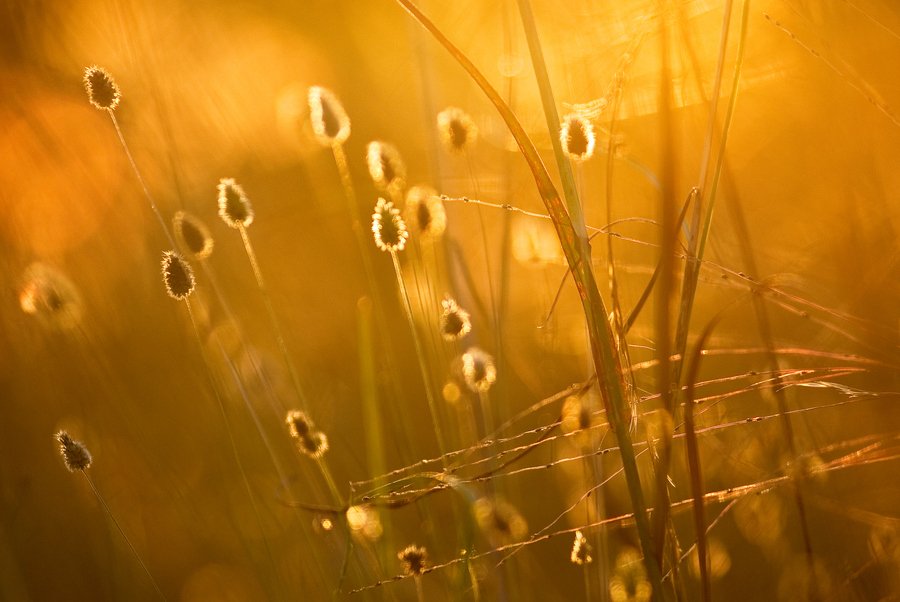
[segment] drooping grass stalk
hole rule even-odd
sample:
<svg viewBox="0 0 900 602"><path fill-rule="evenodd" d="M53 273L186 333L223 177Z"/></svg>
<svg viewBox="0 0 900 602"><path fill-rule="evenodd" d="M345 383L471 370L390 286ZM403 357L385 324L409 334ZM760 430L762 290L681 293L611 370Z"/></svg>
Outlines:
<svg viewBox="0 0 900 602"><path fill-rule="evenodd" d="M435 399L432 389L433 388L424 353L415 323L409 298L402 274L397 251L391 249L390 253L397 282L406 317L413 339L426 396L439 449L445 468L448 461L446 457L447 449Z"/></svg>
<svg viewBox="0 0 900 602"><path fill-rule="evenodd" d="M56 432L55 438L59 444L59 449L67 469L71 472L80 472L87 481L95 496L102 506L106 514L126 543L139 564L150 580L158 595L164 600L166 599L159 586L138 552L116 519L114 515L87 472L92 462L92 455L84 444L75 440L65 431Z"/></svg>
<svg viewBox="0 0 900 602"><path fill-rule="evenodd" d="M539 192L550 215L574 278L588 324L595 369L603 384L601 390L609 419L620 445L620 453L627 484L634 511L637 530L655 600L662 600L661 574L658 566L653 560L655 554L632 441L628 428L628 404L621 385L621 366L606 316L606 311L590 266L589 256L579 236L565 207L531 140L509 107L479 70L417 7L411 0L397 0L456 60L485 94L498 111L509 129L532 173Z"/></svg>

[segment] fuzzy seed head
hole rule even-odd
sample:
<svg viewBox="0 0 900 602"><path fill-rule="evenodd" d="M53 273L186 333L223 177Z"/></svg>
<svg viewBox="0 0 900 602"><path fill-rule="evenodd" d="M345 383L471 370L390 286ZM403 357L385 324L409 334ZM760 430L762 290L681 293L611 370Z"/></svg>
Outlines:
<svg viewBox="0 0 900 602"><path fill-rule="evenodd" d="M308 436L315 426L313 422L305 412L296 410L292 410L287 413L286 421L291 438L298 438Z"/></svg>
<svg viewBox="0 0 900 602"><path fill-rule="evenodd" d="M164 252L161 264L164 283L168 295L174 299L179 300L185 299L193 292L195 284L195 280L192 268L177 252L173 251Z"/></svg>
<svg viewBox="0 0 900 602"><path fill-rule="evenodd" d="M437 114L437 125L440 138L447 150L453 153L463 153L474 145L478 135L478 128L468 114L460 108L450 107Z"/></svg>
<svg viewBox="0 0 900 602"><path fill-rule="evenodd" d="M420 575L424 573L427 567L428 557L426 548L414 545L410 545L398 553L398 558L405 574L411 576Z"/></svg>
<svg viewBox="0 0 900 602"><path fill-rule="evenodd" d="M120 102L120 91L117 85L109 73L103 68L96 66L92 66L85 69L83 79L84 84L91 104L98 109L105 110L114 110Z"/></svg>
<svg viewBox="0 0 900 602"><path fill-rule="evenodd" d="M382 190L399 191L405 186L406 167L397 149L391 144L374 140L367 145L367 164L370 175L376 187Z"/></svg>
<svg viewBox="0 0 900 602"><path fill-rule="evenodd" d="M82 471L87 469L90 465L92 461L92 457L89 451L84 444L71 438L71 436L65 431L60 431L54 436L59 444L59 448L67 469L71 472Z"/></svg>
<svg viewBox="0 0 900 602"><path fill-rule="evenodd" d="M173 218L173 228L178 245L185 254L197 261L205 259L211 255L214 245L213 239L207 226L197 217L183 211L178 211Z"/></svg>
<svg viewBox="0 0 900 602"><path fill-rule="evenodd" d="M391 252L403 250L409 235L405 222L400 215L400 211L394 207L393 203L380 197L374 209L372 227L376 246L383 251Z"/></svg>
<svg viewBox="0 0 900 602"><path fill-rule="evenodd" d="M316 86L309 88L308 99L310 111L310 117L312 128L318 142L324 146L330 146L344 143L350 135L350 120L341 103L331 91L323 87Z"/></svg>
<svg viewBox="0 0 900 602"><path fill-rule="evenodd" d="M442 311L440 319L440 329L442 337L448 341L454 341L460 339L471 331L471 325L469 313L460 307L455 300L448 296L441 301Z"/></svg>
<svg viewBox="0 0 900 602"><path fill-rule="evenodd" d="M571 562L578 565L582 565L591 564L593 561L592 552L592 548L589 543L580 530L575 532L575 538L570 557Z"/></svg>
<svg viewBox="0 0 900 602"><path fill-rule="evenodd" d="M329 447L327 436L322 432L316 429L312 419L304 412L296 410L292 410L287 413L286 420L290 436L295 440L295 445L300 452L315 459L320 458L328 451Z"/></svg>
<svg viewBox="0 0 900 602"><path fill-rule="evenodd" d="M297 449L302 453L314 459L318 459L324 456L329 448L329 444L327 436L322 431L314 431L303 437L297 438L296 443Z"/></svg>
<svg viewBox="0 0 900 602"><path fill-rule="evenodd" d="M25 270L19 292L19 301L21 309L27 314L32 315L48 328L63 330L69 329L79 324L83 311L83 305L80 294L73 283L59 271L45 264L33 263Z"/></svg>
<svg viewBox="0 0 900 602"><path fill-rule="evenodd" d="M434 240L440 238L446 229L446 214L444 206L437 192L426 186L414 186L407 191L404 213L406 220L421 240Z"/></svg>
<svg viewBox="0 0 900 602"><path fill-rule="evenodd" d="M526 521L514 506L499 498L492 500L486 497L477 499L473 508L476 521L479 526L493 545L503 545L521 540L528 534L528 527Z"/></svg>
<svg viewBox="0 0 900 602"><path fill-rule="evenodd" d="M237 229L243 227L247 227L253 222L254 214L252 206L242 187L231 178L222 178L217 186L218 196L219 216L231 227Z"/></svg>
<svg viewBox="0 0 900 602"><path fill-rule="evenodd" d="M493 357L476 347L471 347L462 355L463 373L466 384L470 390L476 393L480 393L487 392L496 381L497 373Z"/></svg>
<svg viewBox="0 0 900 602"><path fill-rule="evenodd" d="M578 114L571 114L566 116L563 124L560 130L560 138L564 151L572 158L577 161L584 161L590 158L593 154L595 146L595 135L593 127L590 121Z"/></svg>

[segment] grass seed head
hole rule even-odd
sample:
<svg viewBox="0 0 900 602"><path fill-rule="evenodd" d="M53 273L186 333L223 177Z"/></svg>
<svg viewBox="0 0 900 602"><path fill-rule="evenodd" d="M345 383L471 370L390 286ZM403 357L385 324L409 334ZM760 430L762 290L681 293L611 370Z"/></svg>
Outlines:
<svg viewBox="0 0 900 602"><path fill-rule="evenodd" d="M437 125L440 138L446 148L452 153L463 153L475 144L478 134L478 128L466 112L456 107L449 107L439 113L437 117Z"/></svg>
<svg viewBox="0 0 900 602"><path fill-rule="evenodd" d="M19 292L19 301L21 309L27 314L34 316L48 328L63 330L72 328L80 322L83 311L83 305L80 294L75 286L67 277L57 270L43 263L34 263L26 269Z"/></svg>
<svg viewBox="0 0 900 602"><path fill-rule="evenodd" d="M315 459L322 458L329 448L328 438L324 433L316 429L312 419L304 412L296 410L292 410L287 413L286 420L290 436L295 440L295 445L300 452Z"/></svg>
<svg viewBox="0 0 900 602"><path fill-rule="evenodd" d="M595 146L595 135L593 127L589 120L577 114L571 114L566 116L563 124L560 130L560 138L564 151L571 157L577 161L584 161L590 158L593 154Z"/></svg>
<svg viewBox="0 0 900 602"><path fill-rule="evenodd" d="M312 128L318 142L324 146L330 146L344 143L350 135L350 120L341 103L331 91L322 87L314 86L309 89L308 98Z"/></svg>
<svg viewBox="0 0 900 602"><path fill-rule="evenodd" d="M183 211L178 211L173 218L173 227L176 239L182 251L193 259L198 261L205 259L211 255L214 245L214 241L208 228L199 218Z"/></svg>
<svg viewBox="0 0 900 602"><path fill-rule="evenodd" d="M85 69L83 79L84 84L91 104L98 109L105 110L114 110L120 102L120 91L117 85L109 73L103 68L96 66L92 66Z"/></svg>
<svg viewBox="0 0 900 602"><path fill-rule="evenodd" d="M219 215L231 228L247 227L253 222L254 214L252 206L242 187L231 178L222 178L217 186L218 196Z"/></svg>
<svg viewBox="0 0 900 602"><path fill-rule="evenodd" d="M404 187L406 176L406 167L397 149L391 144L378 141L368 143L366 156L369 173L377 188L387 191L399 191Z"/></svg>
<svg viewBox="0 0 900 602"><path fill-rule="evenodd" d="M374 209L372 227L376 246L381 250L390 252L403 250L409 235L405 222L400 215L400 211L394 207L393 203L380 197Z"/></svg>
<svg viewBox="0 0 900 602"><path fill-rule="evenodd" d="M438 193L430 187L424 186L414 186L406 194L406 204L404 210L405 218L419 238L423 240L432 240L440 238L446 229L446 211Z"/></svg>
<svg viewBox="0 0 900 602"><path fill-rule="evenodd" d="M527 522L513 505L499 498L493 500L487 497L483 497L476 500L473 509L476 521L480 528L494 545L503 545L520 541L527 535L528 529Z"/></svg>
<svg viewBox="0 0 900 602"><path fill-rule="evenodd" d="M167 292L172 299L181 300L185 299L193 292L195 285L195 280L192 268L177 252L173 251L164 252L161 264L164 283Z"/></svg>
<svg viewBox="0 0 900 602"><path fill-rule="evenodd" d="M476 347L471 347L462 355L462 368L465 381L470 390L477 393L487 392L496 381L497 372L493 357L480 349Z"/></svg>
<svg viewBox="0 0 900 602"><path fill-rule="evenodd" d="M423 574L427 568L428 556L426 548L414 545L410 545L398 553L398 558L400 561L405 575L413 576Z"/></svg>
<svg viewBox="0 0 900 602"><path fill-rule="evenodd" d="M308 436L315 426L313 422L308 415L304 412L296 410L292 410L287 413L286 420L291 438L298 438Z"/></svg>
<svg viewBox="0 0 900 602"><path fill-rule="evenodd" d="M302 453L314 459L322 458L329 449L329 444L327 436L322 431L313 431L307 435L296 440L297 449Z"/></svg>
<svg viewBox="0 0 900 602"><path fill-rule="evenodd" d="M579 529L575 534L575 538L570 557L571 562L578 565L583 565L590 564L593 562L592 551L592 547Z"/></svg>
<svg viewBox="0 0 900 602"><path fill-rule="evenodd" d="M454 341L463 337L471 331L471 325L470 316L468 312L461 308L455 300L448 296L441 301L442 311L440 319L440 329L442 337L448 341Z"/></svg>
<svg viewBox="0 0 900 602"><path fill-rule="evenodd" d="M87 469L90 465L92 461L92 457L89 451L84 444L71 438L71 436L65 431L60 431L55 434L55 438L59 444L59 448L67 469L71 472L82 471Z"/></svg>

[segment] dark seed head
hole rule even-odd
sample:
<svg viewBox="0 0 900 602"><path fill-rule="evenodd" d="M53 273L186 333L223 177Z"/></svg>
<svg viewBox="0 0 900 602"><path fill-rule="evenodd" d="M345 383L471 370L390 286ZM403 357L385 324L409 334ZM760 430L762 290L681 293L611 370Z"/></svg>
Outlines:
<svg viewBox="0 0 900 602"><path fill-rule="evenodd" d="M188 263L175 251L167 251L163 253L162 266L162 270L165 287L169 296L177 300L181 300L185 299L193 292L195 284L195 280L192 269Z"/></svg>
<svg viewBox="0 0 900 602"><path fill-rule="evenodd" d="M563 146L563 150L574 159L581 161L589 159L593 155L595 144L595 136L593 128L590 122L581 116L576 114L571 114L566 117L560 131L560 139Z"/></svg>
<svg viewBox="0 0 900 602"><path fill-rule="evenodd" d="M72 472L85 470L89 467L92 461L92 456L84 444L71 438L71 436L65 431L60 431L54 435L59 444L59 449L68 470Z"/></svg>
<svg viewBox="0 0 900 602"><path fill-rule="evenodd" d="M176 238L183 251L195 260L201 260L209 257L213 249L214 242L208 229L204 223L194 216L183 211L178 211L173 218L173 225Z"/></svg>
<svg viewBox="0 0 900 602"><path fill-rule="evenodd" d="M90 100L92 105L99 109L115 109L119 102L120 98L120 92L117 85L108 72L101 68L96 66L92 66L85 69L83 81Z"/></svg>
<svg viewBox="0 0 900 602"><path fill-rule="evenodd" d="M231 178L222 178L218 185L218 195L219 215L231 228L247 227L252 223L254 216L252 206L242 187Z"/></svg>
<svg viewBox="0 0 900 602"><path fill-rule="evenodd" d="M428 556L426 548L414 545L410 545L398 553L398 558L401 562L404 573L411 576L420 575L426 571Z"/></svg>

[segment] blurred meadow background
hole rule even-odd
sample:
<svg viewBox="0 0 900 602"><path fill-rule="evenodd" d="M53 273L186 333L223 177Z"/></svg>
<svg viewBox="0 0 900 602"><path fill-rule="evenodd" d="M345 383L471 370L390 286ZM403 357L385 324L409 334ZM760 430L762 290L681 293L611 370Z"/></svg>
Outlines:
<svg viewBox="0 0 900 602"><path fill-rule="evenodd" d="M393 0L262 2L5 1L0 6L0 404L0 600L613 600L900 600L900 377L900 247L900 77L900 6L887 0L570 0L418 1L418 6L480 71L514 113L559 193L570 173L590 242L606 332L625 399L618 436L607 417L609 379L596 380L583 306L533 172L498 110L435 37ZM192 263L197 284L186 305L165 295L159 260L171 248L106 112L90 105L81 77L91 64L105 68L122 90L114 117L166 225L182 210L205 222L215 242L211 256ZM573 115L594 129L593 155L582 161L560 152L534 73L535 26L558 119ZM247 230L267 289L261 293L240 235L218 217L217 184L234 177L254 207ZM344 105L352 130L343 145L321 144L310 116L309 87L324 86ZM405 299L390 254L377 248L370 227L378 197L394 202L410 224L407 246L396 253ZM406 167L404 180L382 189L372 178L365 159L371 140L393 144ZM623 477L622 437L631 441L654 547L648 550L635 525L635 481ZM463 110L478 136L454 153L438 130L438 114L450 106ZM67 471L52 435L65 429L94 455L85 477ZM430 210L447 214L444 232L423 232L406 190L427 185ZM448 295L471 315L471 331L452 341L441 336L442 302ZM306 411L314 433L292 438L284 418L289 409ZM328 448L319 459L303 451L316 432L327 436ZM701 263L695 245L708 224Z"/></svg>

